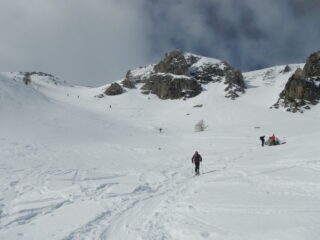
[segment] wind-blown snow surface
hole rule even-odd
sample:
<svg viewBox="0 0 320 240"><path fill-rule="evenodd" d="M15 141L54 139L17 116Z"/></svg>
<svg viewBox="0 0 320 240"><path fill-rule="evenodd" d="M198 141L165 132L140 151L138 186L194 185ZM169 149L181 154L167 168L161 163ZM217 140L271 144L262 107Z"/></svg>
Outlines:
<svg viewBox="0 0 320 240"><path fill-rule="evenodd" d="M140 94L138 89L129 90L123 95L99 99L94 97L102 92L104 88L73 87L50 83L41 78L34 78L29 86L25 86L18 78L11 79L18 74L2 73L0 77L0 239L120 239L182 239L186 240L209 239L245 240L296 239L318 240L320 233L320 152L319 148L320 128L319 122L320 107L316 106L302 114L293 114L282 110L268 109L276 101L287 80L292 73L280 73L284 66L271 68L244 74L248 88L243 96L234 101L224 98L223 84L215 83L206 85L207 91L194 98L186 100L163 101L152 95L148 96ZM288 143L278 146L261 148L258 137L262 135L268 136L274 134ZM191 156L195 150L199 151L204 159L200 177L194 177ZM208 127L205 132L194 132L194 125L203 118ZM193 108L198 104L203 104L203 108ZM299 66L291 64L293 71Z"/></svg>

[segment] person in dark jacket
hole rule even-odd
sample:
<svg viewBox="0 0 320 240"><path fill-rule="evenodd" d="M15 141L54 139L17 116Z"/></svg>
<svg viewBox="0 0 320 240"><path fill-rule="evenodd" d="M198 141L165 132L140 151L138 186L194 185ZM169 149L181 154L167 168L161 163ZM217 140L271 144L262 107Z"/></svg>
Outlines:
<svg viewBox="0 0 320 240"><path fill-rule="evenodd" d="M198 151L196 151L193 156L192 159L192 163L196 164L195 165L195 174L198 175L200 174L199 167L200 169L200 162L202 162L202 158L200 154L199 155Z"/></svg>
<svg viewBox="0 0 320 240"><path fill-rule="evenodd" d="M263 148L265 141L265 136L261 136L260 138L262 146Z"/></svg>

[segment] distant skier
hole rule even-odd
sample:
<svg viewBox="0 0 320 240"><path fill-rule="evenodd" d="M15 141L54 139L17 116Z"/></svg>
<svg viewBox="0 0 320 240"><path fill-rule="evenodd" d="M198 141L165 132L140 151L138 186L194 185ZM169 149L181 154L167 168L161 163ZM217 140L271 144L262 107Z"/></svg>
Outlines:
<svg viewBox="0 0 320 240"><path fill-rule="evenodd" d="M162 133L162 128L159 128L159 132Z"/></svg>
<svg viewBox="0 0 320 240"><path fill-rule="evenodd" d="M260 140L261 140L262 147L264 147L265 140L265 136L260 136Z"/></svg>
<svg viewBox="0 0 320 240"><path fill-rule="evenodd" d="M199 155L198 151L196 151L193 156L192 159L192 163L196 164L195 165L195 174L198 175L200 174L199 168L200 166L200 162L202 162L202 158L200 154Z"/></svg>

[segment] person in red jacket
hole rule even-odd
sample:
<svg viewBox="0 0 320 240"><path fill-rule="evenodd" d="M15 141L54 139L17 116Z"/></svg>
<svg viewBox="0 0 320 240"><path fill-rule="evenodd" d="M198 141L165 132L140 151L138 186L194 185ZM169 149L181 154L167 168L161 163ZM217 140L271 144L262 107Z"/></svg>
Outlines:
<svg viewBox="0 0 320 240"><path fill-rule="evenodd" d="M275 144L276 146L276 138L274 134L271 136L271 138L274 146Z"/></svg>
<svg viewBox="0 0 320 240"><path fill-rule="evenodd" d="M199 167L200 169L200 162L202 161L202 157L201 156L198 152L199 151L196 151L193 156L192 159L192 163L196 164L195 165L195 174L198 175L200 174Z"/></svg>

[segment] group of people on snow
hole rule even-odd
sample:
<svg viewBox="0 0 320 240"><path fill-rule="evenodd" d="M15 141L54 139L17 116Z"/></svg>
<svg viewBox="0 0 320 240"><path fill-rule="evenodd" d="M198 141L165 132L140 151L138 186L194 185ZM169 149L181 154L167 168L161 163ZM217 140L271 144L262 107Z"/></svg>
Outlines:
<svg viewBox="0 0 320 240"><path fill-rule="evenodd" d="M262 148L264 145L272 146L274 145L278 145L280 144L280 140L277 138L276 138L274 134L273 135L269 137L267 141L265 143L265 136L262 136L260 137L261 143Z"/></svg>
<svg viewBox="0 0 320 240"><path fill-rule="evenodd" d="M262 148L265 145L271 146L275 145L279 145L280 143L280 141L274 134L268 138L267 143L265 140L265 136L260 136L261 144ZM200 174L200 164L202 161L202 157L197 150L192 157L192 162L195 166L195 174L198 175ZM284 141L283 143L285 143Z"/></svg>

